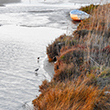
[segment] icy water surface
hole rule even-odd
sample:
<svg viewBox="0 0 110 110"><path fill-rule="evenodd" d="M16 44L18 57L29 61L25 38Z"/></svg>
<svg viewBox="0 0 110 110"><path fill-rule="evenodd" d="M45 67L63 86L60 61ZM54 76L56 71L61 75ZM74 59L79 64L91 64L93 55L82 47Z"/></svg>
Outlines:
<svg viewBox="0 0 110 110"><path fill-rule="evenodd" d="M0 110L21 110L25 109L25 105L30 102L39 94L38 90L38 86L41 84L44 79L50 80L52 78L51 77L44 68L44 59L46 64L45 65L49 63L47 63L46 54L46 46L50 43L56 38L60 35L66 33L66 34L70 34L73 30L77 28L78 23L73 22L70 18L69 16L69 12L71 9L75 9L88 4L91 2L95 3L99 2L94 0L89 2L89 1L80 0L74 1L76 0L54 0L52 3L52 0L46 0L45 2L42 0L22 0L22 3L16 4L9 4L3 7L0 7ZM40 61L38 62L36 57L40 57ZM36 74L35 69L38 69L39 67L39 70Z"/></svg>

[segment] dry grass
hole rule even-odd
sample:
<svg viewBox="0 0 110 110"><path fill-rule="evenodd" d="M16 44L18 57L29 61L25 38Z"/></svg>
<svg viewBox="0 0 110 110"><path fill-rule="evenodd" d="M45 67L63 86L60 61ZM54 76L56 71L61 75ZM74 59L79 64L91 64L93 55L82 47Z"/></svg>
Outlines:
<svg viewBox="0 0 110 110"><path fill-rule="evenodd" d="M110 79L110 67L106 67L108 68L103 69L99 75L101 77L106 78L104 77L109 77Z"/></svg>
<svg viewBox="0 0 110 110"><path fill-rule="evenodd" d="M82 77L80 77L75 81L69 81L65 83L64 82L60 83L57 83L56 85L48 87L49 88L42 93L39 97L34 100L33 101L34 107L35 105L35 110L109 110L110 108L109 102L110 94L105 95L105 89L101 90L94 86L90 85L88 86L87 84L89 83L90 79L86 78L85 77L82 81Z"/></svg>
<svg viewBox="0 0 110 110"><path fill-rule="evenodd" d="M97 9L99 5L97 5L91 4L91 5L83 7L82 7L79 9L89 14L92 14L93 13L95 9Z"/></svg>
<svg viewBox="0 0 110 110"><path fill-rule="evenodd" d="M73 39L74 38L70 36L66 36L65 34L63 35L62 35L56 39L55 40L55 41L48 45L46 49L49 61L50 62L54 61L54 57L58 56L62 47L68 46L68 48L72 46L77 44L77 41Z"/></svg>
<svg viewBox="0 0 110 110"><path fill-rule="evenodd" d="M85 44L88 50L88 58L90 58L90 57L101 66L99 67L102 68L104 66L108 66L109 68L110 64L110 4L106 4L104 5L100 5L95 9L94 10L91 17L87 19L82 21L79 25L76 31L73 32L74 38L76 41L77 39L80 44L82 43L83 45Z"/></svg>
<svg viewBox="0 0 110 110"><path fill-rule="evenodd" d="M67 79L71 80L76 77L77 77L81 74L85 74L89 72L90 64L85 62L84 64L84 55L85 47L80 45L76 45L78 46L74 46L69 49L62 48L60 54L58 58L57 56L57 61L54 65L54 67L55 73L53 78L55 79L53 80L62 81L67 80Z"/></svg>
<svg viewBox="0 0 110 110"><path fill-rule="evenodd" d="M104 31L102 32L109 31L110 29L110 25L109 27L110 23L109 25L110 21L110 16L109 18L110 14L110 4L105 4L107 5L99 5L95 10L94 8L94 12L93 12L91 17L85 20L83 20L80 24L77 29L79 30L82 29L92 30L99 31Z"/></svg>

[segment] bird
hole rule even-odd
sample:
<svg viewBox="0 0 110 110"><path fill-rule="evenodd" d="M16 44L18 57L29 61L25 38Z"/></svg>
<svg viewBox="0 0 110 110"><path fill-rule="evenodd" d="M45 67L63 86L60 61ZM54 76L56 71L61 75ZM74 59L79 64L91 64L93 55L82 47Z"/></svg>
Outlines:
<svg viewBox="0 0 110 110"><path fill-rule="evenodd" d="M36 69L34 70L37 71L40 69L38 68Z"/></svg>
<svg viewBox="0 0 110 110"><path fill-rule="evenodd" d="M35 75L38 76L37 70L38 72L39 68L38 68L36 69L35 70Z"/></svg>
<svg viewBox="0 0 110 110"><path fill-rule="evenodd" d="M39 64L39 61L40 57L37 57L37 61Z"/></svg>

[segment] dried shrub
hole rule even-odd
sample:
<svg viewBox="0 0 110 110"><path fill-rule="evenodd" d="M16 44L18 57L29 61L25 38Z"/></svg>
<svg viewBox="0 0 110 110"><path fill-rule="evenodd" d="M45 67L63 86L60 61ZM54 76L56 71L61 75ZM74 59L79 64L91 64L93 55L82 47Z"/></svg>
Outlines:
<svg viewBox="0 0 110 110"><path fill-rule="evenodd" d="M77 39L79 43L85 44L88 49L88 56L94 60L100 67L102 66L106 66L110 67L110 51L109 47L110 41L110 16L109 18L110 12L110 4L103 4L105 5L100 5L95 9L94 10L91 17L87 19L82 21L77 28L77 30L73 32L74 38L76 41Z"/></svg>
<svg viewBox="0 0 110 110"><path fill-rule="evenodd" d="M54 57L58 56L62 47L66 46L70 47L77 44L77 41L73 39L74 38L70 36L66 36L65 33L63 36L62 34L59 38L55 39L55 41L47 46L47 49L46 49L49 61L52 62L50 61L54 61Z"/></svg>
<svg viewBox="0 0 110 110"><path fill-rule="evenodd" d="M61 65L60 64L59 70L57 67L56 69L57 65L55 65L55 72L53 79L57 81L62 81L60 82L67 80L71 80L75 77L79 76L80 74L78 68L75 68L75 65L72 63L68 64L64 63Z"/></svg>
<svg viewBox="0 0 110 110"><path fill-rule="evenodd" d="M106 46L104 49L103 47L103 52L109 54L110 54L110 45Z"/></svg>
<svg viewBox="0 0 110 110"><path fill-rule="evenodd" d="M104 78L109 77L110 79L110 67L108 67L103 70L102 71L99 76Z"/></svg>
<svg viewBox="0 0 110 110"><path fill-rule="evenodd" d="M110 22L109 13L110 15L110 4L105 4L107 5L102 5L101 7L101 5L97 7L99 8L95 9L92 15L89 19L85 20L83 20L78 28L77 27L78 30L83 29L101 31L108 31L110 28L109 24Z"/></svg>
<svg viewBox="0 0 110 110"><path fill-rule="evenodd" d="M85 29L89 30L100 31L105 32L109 32L110 28L110 17L109 19L110 11L110 4L106 4L104 5L99 5L98 7L96 6L98 8L94 9L94 10L90 18L86 19L81 22L77 28L77 30L87 30Z"/></svg>
<svg viewBox="0 0 110 110"><path fill-rule="evenodd" d="M72 79L77 77L81 75L82 74L84 74L85 75L90 73L90 62L88 62L84 61L84 51L87 51L84 49L86 49L85 47L81 45L76 45L78 46L73 46L73 47L69 49L65 48L67 49L63 48L61 50L60 55L61 56L57 57L57 61L54 65L54 69L55 73L53 79L57 81L62 81L60 82L67 80L72 80Z"/></svg>
<svg viewBox="0 0 110 110"><path fill-rule="evenodd" d="M43 93L46 89L47 91L47 89L50 85L50 83L46 80L45 80L41 83L43 84L39 86L40 90L39 91Z"/></svg>
<svg viewBox="0 0 110 110"><path fill-rule="evenodd" d="M91 49L90 54L91 58L95 59L93 60L98 63L101 69L101 65L103 68L105 66L110 67L110 49L109 45L103 48L103 45L101 44L98 45L97 43L97 45L93 44ZM101 46L100 47L100 45L101 45Z"/></svg>
<svg viewBox="0 0 110 110"><path fill-rule="evenodd" d="M96 10L99 5L97 5L91 4L91 5L83 7L80 8L80 10L84 11L89 14L92 14L94 11L95 8Z"/></svg>
<svg viewBox="0 0 110 110"><path fill-rule="evenodd" d="M91 17L82 21L81 22L77 28L77 30L73 32L73 34L75 38L75 39L80 40L79 38L83 37L82 38L83 41L84 37L86 42L88 39L88 33L89 35L89 39L90 39L94 40L95 42L94 42L92 43L96 44L97 40L96 41L94 39L94 37L99 36L101 36L97 39L99 40L102 39L103 36L103 44L104 42L107 43L107 41L109 45L110 42L110 4L107 4L103 5L95 6L98 8L94 8L94 10L91 16L89 16ZM91 4L90 8L92 6ZM91 38L92 36L93 38ZM86 7L85 8L86 10Z"/></svg>
<svg viewBox="0 0 110 110"><path fill-rule="evenodd" d="M84 78L82 81L82 77L79 77L77 80L73 81L69 81L65 83L64 82L58 83L52 87L49 87L47 91L46 91L42 94L40 94L40 96L34 100L33 101L33 105L34 103L35 110L103 110L109 110L110 108L109 102L110 94L105 94L105 89L101 90L96 87L92 85L87 85L90 80L89 78Z"/></svg>
<svg viewBox="0 0 110 110"><path fill-rule="evenodd" d="M84 59L84 55L85 47L81 45L77 45L72 47L71 48L64 51L65 50L62 51L61 49L60 55L58 59L59 61L64 63L68 64L72 62L74 64L81 65L83 63Z"/></svg>

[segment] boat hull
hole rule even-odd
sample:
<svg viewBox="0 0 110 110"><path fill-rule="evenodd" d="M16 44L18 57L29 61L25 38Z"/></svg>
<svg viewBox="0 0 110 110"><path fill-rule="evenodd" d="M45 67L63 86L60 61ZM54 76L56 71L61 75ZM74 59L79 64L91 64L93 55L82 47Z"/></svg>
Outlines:
<svg viewBox="0 0 110 110"><path fill-rule="evenodd" d="M71 19L75 21L81 21L81 19L77 17L79 16L71 14L70 15Z"/></svg>
<svg viewBox="0 0 110 110"><path fill-rule="evenodd" d="M72 20L76 21L80 21L84 19L89 18L89 14L86 13L86 12L79 10L74 10L70 11L70 16Z"/></svg>

